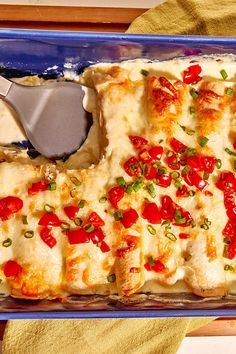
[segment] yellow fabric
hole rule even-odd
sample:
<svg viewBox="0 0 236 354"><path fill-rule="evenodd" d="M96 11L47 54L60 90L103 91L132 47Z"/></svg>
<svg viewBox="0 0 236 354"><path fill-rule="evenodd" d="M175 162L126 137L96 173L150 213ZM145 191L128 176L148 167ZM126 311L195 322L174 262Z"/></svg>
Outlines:
<svg viewBox="0 0 236 354"><path fill-rule="evenodd" d="M4 354L73 354L77 353L84 354L108 353L129 354L175 354L185 334L211 321L213 318L174 318L172 319L114 319L92 320L25 320L9 321L5 332L3 346ZM228 35L229 36L236 35L236 0L170 0L165 3L148 11L133 22L127 32L132 33L186 34Z"/></svg>

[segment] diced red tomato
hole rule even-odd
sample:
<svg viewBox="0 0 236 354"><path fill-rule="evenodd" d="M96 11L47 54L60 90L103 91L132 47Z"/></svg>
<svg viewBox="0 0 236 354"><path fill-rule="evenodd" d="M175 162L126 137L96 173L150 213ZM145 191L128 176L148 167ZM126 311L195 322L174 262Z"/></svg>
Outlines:
<svg viewBox="0 0 236 354"><path fill-rule="evenodd" d="M233 259L235 257L236 253L236 240L233 240L233 242L226 246L228 246L228 250L227 254L228 252L227 258L229 259Z"/></svg>
<svg viewBox="0 0 236 354"><path fill-rule="evenodd" d="M188 190L188 188L184 185L183 184L182 188L178 188L176 192L176 196L179 197L186 198L184 197L189 197Z"/></svg>
<svg viewBox="0 0 236 354"><path fill-rule="evenodd" d="M183 82L186 84L195 84L199 82L199 81L203 78L198 75L201 73L202 69L199 64L195 64L197 65L192 65L186 69L183 73Z"/></svg>
<svg viewBox="0 0 236 354"><path fill-rule="evenodd" d="M204 194L205 195L211 197L213 196L213 193L209 191L205 191Z"/></svg>
<svg viewBox="0 0 236 354"><path fill-rule="evenodd" d="M31 187L28 188L28 194L30 195L34 195L40 192L42 192L48 190L48 183L47 185L46 181L43 180L38 182L32 183Z"/></svg>
<svg viewBox="0 0 236 354"><path fill-rule="evenodd" d="M90 240L90 234L86 232L83 228L79 228L79 229L70 230L66 233L68 238L69 243L71 244L75 244L88 243Z"/></svg>
<svg viewBox="0 0 236 354"><path fill-rule="evenodd" d="M156 204L157 203L151 202L153 203L145 203L144 206L142 214L142 216L145 220L146 218L148 222L152 224L160 224L161 222L161 218L159 209Z"/></svg>
<svg viewBox="0 0 236 354"><path fill-rule="evenodd" d="M225 237L229 237L236 238L236 220L228 220L228 221L225 227L222 232L222 233Z"/></svg>
<svg viewBox="0 0 236 354"><path fill-rule="evenodd" d="M131 157L131 158L127 160L124 164L124 169L126 173L130 176L136 176L141 174L141 168L140 168L138 159L135 157Z"/></svg>
<svg viewBox="0 0 236 354"><path fill-rule="evenodd" d="M117 204L124 196L124 188L123 188L119 186L114 186L116 187L112 187L108 192L108 199L110 202L113 208L117 208L118 207Z"/></svg>
<svg viewBox="0 0 236 354"><path fill-rule="evenodd" d="M138 216L137 212L133 209L129 209L124 212L123 213L122 219L120 220L122 224L125 228L129 228L134 224L135 224L138 218Z"/></svg>
<svg viewBox="0 0 236 354"><path fill-rule="evenodd" d="M173 156L167 157L167 163L168 167L172 169L173 170L179 170L180 168L180 163L179 163L176 155L175 154L171 155Z"/></svg>
<svg viewBox="0 0 236 354"><path fill-rule="evenodd" d="M17 212L22 209L23 205L23 201L19 198L14 196L9 196L0 199L0 219L3 220L7 220L12 214Z"/></svg>
<svg viewBox="0 0 236 354"><path fill-rule="evenodd" d="M96 228L98 228L105 225L105 223L102 219L96 212L92 212L89 216L87 220L87 222L91 224Z"/></svg>
<svg viewBox="0 0 236 354"><path fill-rule="evenodd" d="M51 234L51 228L45 227L43 227L40 231L40 236L43 241L51 248L52 248L56 245L57 241L56 240Z"/></svg>
<svg viewBox="0 0 236 354"><path fill-rule="evenodd" d="M186 233L180 233L179 236L180 239L186 239L190 238L190 235Z"/></svg>
<svg viewBox="0 0 236 354"><path fill-rule="evenodd" d="M157 184L158 186L166 188L169 187L172 181L172 177L169 175L163 174L159 176L158 175L158 180L159 182Z"/></svg>
<svg viewBox="0 0 236 354"><path fill-rule="evenodd" d="M90 236L90 238L94 244L96 244L102 241L103 241L104 237L105 239L105 234L103 232L101 228L97 228L99 229L96 229L89 234Z"/></svg>
<svg viewBox="0 0 236 354"><path fill-rule="evenodd" d="M110 248L108 244L104 241L102 241L101 244L100 248L103 253L105 253L111 250L110 249Z"/></svg>
<svg viewBox="0 0 236 354"><path fill-rule="evenodd" d="M231 172L223 172L222 174L221 172L220 178L217 182L216 185L218 188L224 192L236 192L236 179L233 173Z"/></svg>
<svg viewBox="0 0 236 354"><path fill-rule="evenodd" d="M149 151L149 155L151 156L152 160L157 161L159 161L161 159L163 152L163 147L161 146L156 146L152 147Z"/></svg>
<svg viewBox="0 0 236 354"><path fill-rule="evenodd" d="M236 139L233 143L233 147L236 151Z"/></svg>
<svg viewBox="0 0 236 354"><path fill-rule="evenodd" d="M153 180L156 177L157 169L150 165L148 166L146 165L144 169L144 175L145 179L149 180Z"/></svg>
<svg viewBox="0 0 236 354"><path fill-rule="evenodd" d="M10 260L5 263L3 271L4 271L4 275L7 277L15 277L21 273L22 272L22 268L20 264L13 260Z"/></svg>
<svg viewBox="0 0 236 354"><path fill-rule="evenodd" d="M230 192L224 192L224 203L226 210L227 216L231 219L236 219L236 209L235 198L234 193Z"/></svg>
<svg viewBox="0 0 236 354"><path fill-rule="evenodd" d="M159 260L155 260L154 263L154 264L155 265L151 266L148 261L146 264L145 262L144 267L149 271L161 272L166 269L165 265L160 261Z"/></svg>
<svg viewBox="0 0 236 354"><path fill-rule="evenodd" d="M129 135L129 138L135 148L138 149L142 146L144 146L148 144L148 142L145 138L137 136Z"/></svg>
<svg viewBox="0 0 236 354"><path fill-rule="evenodd" d="M202 191L207 187L209 183L205 180L199 175L194 171L190 171L185 175L184 175L186 179L187 177L190 182L192 186L193 185L201 191ZM186 181L188 184L187 180Z"/></svg>
<svg viewBox="0 0 236 354"><path fill-rule="evenodd" d="M68 218L72 220L74 220L77 215L79 211L79 208L77 206L69 205L71 206L66 206L64 207L64 211Z"/></svg>
<svg viewBox="0 0 236 354"><path fill-rule="evenodd" d="M204 169L203 167L201 158L197 155L193 155L195 156L190 156L192 157L187 158L187 165L192 168L190 169L193 171L203 171Z"/></svg>
<svg viewBox="0 0 236 354"><path fill-rule="evenodd" d="M148 150L147 149L143 149L138 155L138 157L142 162L147 163L151 161L152 159L152 158Z"/></svg>
<svg viewBox="0 0 236 354"><path fill-rule="evenodd" d="M209 156L203 156L200 158L201 162L201 163L203 170L209 173L212 173L213 172L217 162L217 159L215 157Z"/></svg>
<svg viewBox="0 0 236 354"><path fill-rule="evenodd" d="M172 138L170 141L170 145L175 152L178 153L180 150L188 148L187 147L187 146L175 138Z"/></svg>
<svg viewBox="0 0 236 354"><path fill-rule="evenodd" d="M189 186L193 186L193 182L191 176L191 171L187 172L189 173L183 174L183 173L181 174L184 180Z"/></svg>
<svg viewBox="0 0 236 354"><path fill-rule="evenodd" d="M53 213L44 213L40 219L38 223L39 225L44 226L60 226L61 224L61 222L57 215Z"/></svg>
<svg viewBox="0 0 236 354"><path fill-rule="evenodd" d="M161 203L162 205L160 210L161 218L165 220L172 220L174 217L174 210L175 212L174 204L172 200L169 196L163 196L161 200Z"/></svg>

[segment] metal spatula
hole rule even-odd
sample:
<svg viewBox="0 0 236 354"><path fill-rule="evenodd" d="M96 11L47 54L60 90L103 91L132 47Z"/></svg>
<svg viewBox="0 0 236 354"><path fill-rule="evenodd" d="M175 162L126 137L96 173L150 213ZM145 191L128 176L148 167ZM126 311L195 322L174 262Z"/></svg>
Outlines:
<svg viewBox="0 0 236 354"><path fill-rule="evenodd" d="M86 138L86 130L88 122L82 104L84 93L80 85L69 82L58 82L41 86L24 86L10 81L0 76L0 96L14 108L28 138L37 151L49 158L59 157L73 152L78 149Z"/></svg>

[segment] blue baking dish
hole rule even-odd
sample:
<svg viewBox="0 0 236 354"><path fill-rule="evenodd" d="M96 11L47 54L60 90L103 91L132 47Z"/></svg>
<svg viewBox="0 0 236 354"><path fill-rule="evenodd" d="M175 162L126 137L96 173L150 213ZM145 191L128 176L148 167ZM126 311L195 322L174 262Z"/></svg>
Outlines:
<svg viewBox="0 0 236 354"><path fill-rule="evenodd" d="M179 57L194 55L231 53L236 55L236 37L230 37L179 36L135 35L100 33L89 33L54 31L15 30L0 29L0 74L7 77L12 77L36 74L46 78L57 77L63 74L64 69L79 73L87 66L100 62L112 62L140 58L164 60ZM222 299L203 299L191 294L138 294L127 300L114 296L91 295L87 296L72 296L66 299L49 301L27 301L4 297L0 298L0 319L78 318L110 318L161 317L196 316L236 316L236 295L230 295Z"/></svg>

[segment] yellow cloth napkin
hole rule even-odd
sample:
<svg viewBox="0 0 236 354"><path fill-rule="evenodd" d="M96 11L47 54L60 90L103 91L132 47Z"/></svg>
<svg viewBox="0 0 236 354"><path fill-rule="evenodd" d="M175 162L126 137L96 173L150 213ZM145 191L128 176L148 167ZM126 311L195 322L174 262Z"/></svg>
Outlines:
<svg viewBox="0 0 236 354"><path fill-rule="evenodd" d="M173 318L171 319L111 319L89 320L23 320L9 321L5 331L3 345L4 354L73 354L77 353L84 354L106 354L110 353L127 354L175 354L185 334L210 322L213 318ZM186 34L226 35L231 36L236 34L236 0L170 0L165 3L148 11L133 22L127 32L132 33Z"/></svg>

